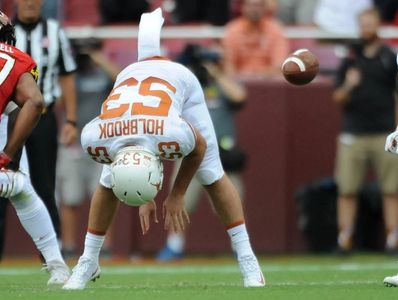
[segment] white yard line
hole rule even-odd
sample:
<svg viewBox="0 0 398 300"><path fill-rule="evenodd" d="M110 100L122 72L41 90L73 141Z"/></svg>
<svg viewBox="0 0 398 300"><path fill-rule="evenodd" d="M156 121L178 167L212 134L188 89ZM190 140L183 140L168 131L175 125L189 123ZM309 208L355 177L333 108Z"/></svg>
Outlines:
<svg viewBox="0 0 398 300"><path fill-rule="evenodd" d="M131 266L111 267L107 266L102 268L103 273L115 275L134 274L182 274L205 273L216 273L221 274L234 273L238 272L238 267L234 265L216 265L194 266ZM265 273L290 272L308 272L331 271L347 272L352 271L390 270L396 270L398 273L398 264L394 262L389 263L345 263L332 265L326 264L298 264L294 265L272 264L262 264L262 268ZM40 267L35 268L33 267L28 268L10 267L0 267L0 276L32 275L40 273Z"/></svg>
<svg viewBox="0 0 398 300"><path fill-rule="evenodd" d="M365 285L370 284L368 285L373 285L375 284L380 285L382 281L378 280L345 280L339 281L335 280L337 281L319 281L315 282L307 281L299 282L283 282L285 281L280 282L272 283L272 286L297 286L305 284L307 286L326 286L345 285L359 285L357 284Z"/></svg>

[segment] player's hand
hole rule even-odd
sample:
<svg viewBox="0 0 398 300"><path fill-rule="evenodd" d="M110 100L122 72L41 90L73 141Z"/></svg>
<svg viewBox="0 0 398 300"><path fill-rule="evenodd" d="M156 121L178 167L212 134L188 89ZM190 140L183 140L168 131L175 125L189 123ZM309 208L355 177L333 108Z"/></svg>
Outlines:
<svg viewBox="0 0 398 300"><path fill-rule="evenodd" d="M3 151L1 151L0 154L0 169L3 169L10 161L11 163L11 157L10 157Z"/></svg>
<svg viewBox="0 0 398 300"><path fill-rule="evenodd" d="M385 151L390 152L396 154L398 154L398 128L397 130L387 136L385 146Z"/></svg>
<svg viewBox="0 0 398 300"><path fill-rule="evenodd" d="M177 195L169 195L166 199L163 204L163 216L165 223L165 229L170 230L176 233L183 231L185 228L185 224L190 222L188 213L185 209L184 203L184 199L183 195L175 196Z"/></svg>
<svg viewBox="0 0 398 300"><path fill-rule="evenodd" d="M148 232L150 228L150 223L152 219L154 223L158 223L157 214L157 210L155 201L152 201L148 203L140 206L139 209L139 214L142 231L143 236L144 235Z"/></svg>
<svg viewBox="0 0 398 300"><path fill-rule="evenodd" d="M62 129L60 137L60 142L65 145L68 146L69 146L75 143L77 139L77 130L76 126L73 125L68 123L65 123Z"/></svg>

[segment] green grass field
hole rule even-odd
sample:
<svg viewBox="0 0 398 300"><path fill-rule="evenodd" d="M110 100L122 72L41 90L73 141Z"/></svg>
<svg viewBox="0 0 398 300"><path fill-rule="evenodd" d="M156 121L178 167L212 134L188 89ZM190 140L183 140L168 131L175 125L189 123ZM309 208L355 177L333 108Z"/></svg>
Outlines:
<svg viewBox="0 0 398 300"><path fill-rule="evenodd" d="M315 299L319 300L334 299L398 299L398 288L388 288L383 286L382 281L384 277L398 272L398 264L396 258L376 255L358 255L348 258L324 257L282 257L266 258L261 260L262 267L267 280L267 288L245 289L241 286L241 280L238 268L233 259L209 259L205 260L195 259L183 261L179 263L158 265L154 263L136 264L103 264L101 278L94 283L90 283L85 291L64 291L59 288L50 288L46 287L47 274L40 271L39 263L35 264L30 263L25 266L20 263L15 266L11 263L0 265L0 300L22 299L26 300L47 299L61 300L66 299L93 299L97 300L136 299L150 300L159 299L166 300L171 299L175 300L212 299L222 300L283 299Z"/></svg>

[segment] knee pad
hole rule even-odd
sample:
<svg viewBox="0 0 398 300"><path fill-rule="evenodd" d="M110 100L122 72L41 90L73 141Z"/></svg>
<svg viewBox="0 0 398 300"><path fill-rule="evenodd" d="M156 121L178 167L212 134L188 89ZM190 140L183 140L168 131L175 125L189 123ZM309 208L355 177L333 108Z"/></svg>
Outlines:
<svg viewBox="0 0 398 300"><path fill-rule="evenodd" d="M6 198L10 198L15 196L22 192L25 186L27 180L27 176L23 173L19 171L4 170L0 170L0 196Z"/></svg>
<svg viewBox="0 0 398 300"><path fill-rule="evenodd" d="M17 212L21 212L21 210L24 210L29 207L31 208L39 205L43 205L44 207L44 204L40 198L35 191L32 185L29 177L23 173L21 174L25 176L24 179L23 186L18 188L20 191L15 196L11 196L9 199L10 201L17 211Z"/></svg>
<svg viewBox="0 0 398 300"><path fill-rule="evenodd" d="M14 207L17 213L17 215L23 215L27 213L41 209L41 207L45 207L44 203L42 201L36 193L30 183L30 181L27 181L28 184L26 184L24 189L20 193L15 196L9 198L9 199L11 203Z"/></svg>

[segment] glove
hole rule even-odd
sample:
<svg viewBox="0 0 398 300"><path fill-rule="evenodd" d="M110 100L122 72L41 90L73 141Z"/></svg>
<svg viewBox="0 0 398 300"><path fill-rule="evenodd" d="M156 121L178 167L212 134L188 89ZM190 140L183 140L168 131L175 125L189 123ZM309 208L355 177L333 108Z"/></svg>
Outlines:
<svg viewBox="0 0 398 300"><path fill-rule="evenodd" d="M23 190L25 183L25 175L19 171L17 172L12 171L4 169L0 171L0 197L9 198L18 195Z"/></svg>
<svg viewBox="0 0 398 300"><path fill-rule="evenodd" d="M386 138L385 149L386 152L390 152L396 154L398 154L398 130L397 130L392 133Z"/></svg>
<svg viewBox="0 0 398 300"><path fill-rule="evenodd" d="M5 152L1 151L0 154L0 169L3 169L11 160L11 159Z"/></svg>

